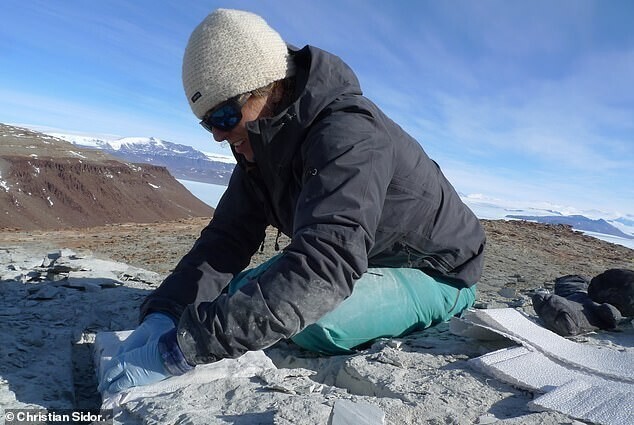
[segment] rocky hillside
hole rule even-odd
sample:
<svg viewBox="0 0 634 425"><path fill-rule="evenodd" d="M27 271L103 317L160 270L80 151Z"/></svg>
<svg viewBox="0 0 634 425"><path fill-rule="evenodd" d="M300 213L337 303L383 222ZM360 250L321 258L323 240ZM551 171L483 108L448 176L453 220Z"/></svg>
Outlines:
<svg viewBox="0 0 634 425"><path fill-rule="evenodd" d="M102 152L80 148L60 139L17 127L0 124L0 228L33 229L51 229L69 227L87 227L106 224L132 222L151 222L193 217L210 217L214 210L199 200L186 190L164 167L122 162Z"/></svg>

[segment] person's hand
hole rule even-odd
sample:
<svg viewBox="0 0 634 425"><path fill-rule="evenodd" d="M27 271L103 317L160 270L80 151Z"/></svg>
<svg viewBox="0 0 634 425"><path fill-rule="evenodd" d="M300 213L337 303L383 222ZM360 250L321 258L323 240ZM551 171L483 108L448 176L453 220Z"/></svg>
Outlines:
<svg viewBox="0 0 634 425"><path fill-rule="evenodd" d="M174 322L170 316L162 313L150 313L144 320L139 327L135 330L130 335L122 344L119 348L117 355L136 349L145 345L152 339L156 339L166 332L175 327Z"/></svg>
<svg viewBox="0 0 634 425"><path fill-rule="evenodd" d="M131 387L146 385L158 382L171 376L164 366L159 349L158 344L159 338L156 337L140 347L119 354L111 359L105 371L98 389L101 393L105 390L111 393L116 393Z"/></svg>

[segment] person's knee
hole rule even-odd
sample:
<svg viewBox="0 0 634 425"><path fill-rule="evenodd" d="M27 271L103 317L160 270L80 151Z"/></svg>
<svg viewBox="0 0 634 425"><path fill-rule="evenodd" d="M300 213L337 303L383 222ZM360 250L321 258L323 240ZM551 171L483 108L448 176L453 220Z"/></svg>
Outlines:
<svg viewBox="0 0 634 425"><path fill-rule="evenodd" d="M447 284L438 281L416 270L389 269L368 277L357 283L353 295L333 311L291 338L294 343L307 350L330 355L351 353L352 349L382 337L400 337L415 331L420 331L436 324L447 320L473 305L475 301L475 287L460 290Z"/></svg>
<svg viewBox="0 0 634 425"><path fill-rule="evenodd" d="M299 333L290 339L297 345L309 351L329 355L348 354L352 352L351 346L347 346L338 337L336 332L323 326L318 322L307 327Z"/></svg>

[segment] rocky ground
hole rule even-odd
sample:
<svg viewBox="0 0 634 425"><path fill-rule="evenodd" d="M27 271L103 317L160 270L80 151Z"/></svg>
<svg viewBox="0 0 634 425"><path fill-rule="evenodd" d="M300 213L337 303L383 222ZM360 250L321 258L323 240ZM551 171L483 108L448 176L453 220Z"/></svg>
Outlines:
<svg viewBox="0 0 634 425"><path fill-rule="evenodd" d="M634 268L634 251L625 247L605 242L572 230L568 226L543 224L519 221L482 220L488 237L484 272L479 287L481 305L490 307L514 305L521 306L527 299L527 295L537 288L552 289L556 277L571 274L577 274L591 278L609 268ZM0 246L10 246L15 245L46 250L63 247L126 263L165 275L191 247L202 229L209 221L205 218L194 218L170 222L146 224L121 224L90 228L53 231L21 231L13 229L0 230ZM274 232L271 228L263 252L258 252L251 263L257 264L274 254ZM288 241L282 237L279 242L281 247Z"/></svg>
<svg viewBox="0 0 634 425"><path fill-rule="evenodd" d="M95 408L99 403L90 357L90 346L96 331L125 329L133 326L138 305L147 291L157 284L189 249L208 220L200 218L153 224L125 224L73 230L39 231L0 230L0 255L10 267L20 253L30 253L39 261L48 252L67 247L79 254L126 263L155 273L134 272L124 287L106 289L102 279L98 286L89 280L76 280L77 285L58 285L36 280L19 282L3 278L0 282L0 332L3 343L0 347L0 407L34 405L62 408ZM292 423L304 415L305 423L318 423L327 416L333 399L345 397L378 405L386 414L386 423L499 423L510 424L575 423L574 419L552 412L532 413L526 405L534 395L473 372L464 362L500 347L474 343L450 334L447 326L442 326L396 341L383 341L357 355L322 358L306 355L293 346L281 344L269 350L269 354L279 368L298 368L315 371L309 382L318 382L320 389L302 393L307 376L295 378L295 387L273 394L259 381L223 381L223 388L216 388L220 402L209 395L206 401L225 414L211 421L194 410L170 417L170 411L188 410L200 395L200 387L183 393L177 402L172 398L156 398L152 403L138 406L137 423L142 416L162 423L179 418L180 423ZM479 308L516 307L534 316L529 297L538 288L552 289L556 277L572 273L592 277L609 268L621 267L634 269L634 250L585 236L566 227L514 221L483 221L488 237L484 275L479 286ZM252 261L257 264L273 254L275 232L271 231L263 249ZM69 357L63 372L50 375L64 382L51 382L40 372ZM268 412L241 416L237 414L258 403ZM14 395L2 397L3 384ZM43 390L35 397L34 383ZM21 266L17 262L12 267L18 272ZM48 270L46 279L55 279ZM575 339L584 342L586 336Z"/></svg>

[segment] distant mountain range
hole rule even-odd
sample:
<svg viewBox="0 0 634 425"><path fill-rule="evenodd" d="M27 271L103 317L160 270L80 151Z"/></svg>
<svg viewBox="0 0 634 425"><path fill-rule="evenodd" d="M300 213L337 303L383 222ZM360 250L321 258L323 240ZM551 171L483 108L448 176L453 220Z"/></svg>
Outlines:
<svg viewBox="0 0 634 425"><path fill-rule="evenodd" d="M575 229L599 233L616 236L628 239L634 239L634 236L621 231L603 219L598 219L594 220L581 215L559 216L537 216L515 215L508 215L505 217L509 218L533 221L548 224L562 224L571 226Z"/></svg>
<svg viewBox="0 0 634 425"><path fill-rule="evenodd" d="M120 159L128 162L143 163L165 166L175 178L222 185L227 185L236 162L233 157L204 153L190 146L170 142L152 137L147 138L133 137L122 138L117 140L104 140L92 137L79 136L59 133L47 133L50 135L67 141L79 146L86 148L98 149Z"/></svg>
<svg viewBox="0 0 634 425"><path fill-rule="evenodd" d="M586 232L591 235L610 242L620 244L634 249L634 215L625 213L603 211L599 209L581 210L568 206L558 205L542 201L514 201L491 198L481 194L461 194L460 197L472 210L478 218L491 220L508 219L533 221L548 224L561 224L568 225L579 231Z"/></svg>

